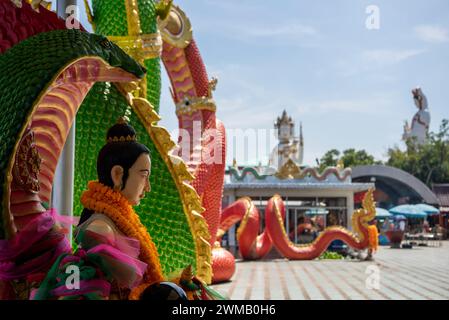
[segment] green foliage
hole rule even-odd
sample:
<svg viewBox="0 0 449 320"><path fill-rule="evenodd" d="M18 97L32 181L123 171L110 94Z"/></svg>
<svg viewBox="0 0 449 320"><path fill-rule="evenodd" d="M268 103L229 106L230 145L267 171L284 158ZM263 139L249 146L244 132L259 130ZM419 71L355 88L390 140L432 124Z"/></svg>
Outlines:
<svg viewBox="0 0 449 320"><path fill-rule="evenodd" d="M389 158L386 164L403 170L415 176L429 186L433 183L443 183L449 181L449 120L444 119L441 124L438 132L430 132L426 143L422 144L417 144L415 139L410 139L406 141L407 147L405 151L400 150L398 146L388 149L388 156Z"/></svg>
<svg viewBox="0 0 449 320"><path fill-rule="evenodd" d="M327 259L337 260L344 259L344 256L336 252L329 251L325 251L318 259L320 260Z"/></svg>
<svg viewBox="0 0 449 320"><path fill-rule="evenodd" d="M326 152L319 162L319 168L321 172L327 167L336 166L339 159L343 161L344 167L352 167L360 165L368 165L381 164L381 162L375 160L373 156L369 154L364 150L356 150L352 148L343 151L343 153L335 149L330 150Z"/></svg>

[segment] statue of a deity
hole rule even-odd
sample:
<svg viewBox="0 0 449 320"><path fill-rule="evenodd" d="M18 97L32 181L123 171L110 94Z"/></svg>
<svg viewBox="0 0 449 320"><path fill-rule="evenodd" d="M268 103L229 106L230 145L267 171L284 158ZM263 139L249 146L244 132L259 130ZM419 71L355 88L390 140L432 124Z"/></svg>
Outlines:
<svg viewBox="0 0 449 320"><path fill-rule="evenodd" d="M304 146L302 134L302 126L300 126L300 134L299 138L294 136L294 123L291 117L288 116L285 110L284 110L281 117L277 119L274 126L277 131L277 135L279 142L277 146L273 150L271 154L269 162L269 166L279 169L290 159L298 165L298 166L302 164L303 158L303 148Z"/></svg>
<svg viewBox="0 0 449 320"><path fill-rule="evenodd" d="M184 289L198 289L194 282L194 278L188 268L173 282L167 282L162 270L157 250L147 230L142 224L134 209L151 189L149 179L151 172L150 150L144 145L138 142L135 130L121 117L118 122L108 130L106 143L100 151L97 160L98 181L89 181L88 190L81 195L81 202L84 208L78 225L75 231L75 238L78 248L74 255L62 255L53 266L41 286L33 293L32 298L37 299L65 298L74 299L118 299L187 300L187 295ZM81 270L78 287L68 286L69 270ZM196 298L190 291L189 298ZM183 290L179 285L186 285Z"/></svg>
<svg viewBox="0 0 449 320"><path fill-rule="evenodd" d="M428 104L426 96L425 96L422 91L419 87L412 90L413 97L415 105L419 110L414 116L410 127L407 121L404 126L403 140L407 141L409 139L415 139L417 144L422 144L426 142L430 123L430 114L428 110Z"/></svg>

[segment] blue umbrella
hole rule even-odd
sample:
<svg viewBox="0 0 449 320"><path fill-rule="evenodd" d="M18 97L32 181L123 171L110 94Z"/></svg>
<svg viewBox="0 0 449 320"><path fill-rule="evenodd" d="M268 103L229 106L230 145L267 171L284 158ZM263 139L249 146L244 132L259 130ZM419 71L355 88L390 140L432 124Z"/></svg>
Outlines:
<svg viewBox="0 0 449 320"><path fill-rule="evenodd" d="M401 215L394 215L394 217L393 215L394 219L398 221L403 220L407 220L407 218L405 216Z"/></svg>
<svg viewBox="0 0 449 320"><path fill-rule="evenodd" d="M379 218L388 218L392 216L392 215L388 210L381 208L377 207L375 208L376 210L376 217Z"/></svg>
<svg viewBox="0 0 449 320"><path fill-rule="evenodd" d="M426 218L427 216L426 212L420 209L414 205L410 205L406 204L407 205L400 205L390 209L389 212L393 214L394 215L403 215L408 218Z"/></svg>
<svg viewBox="0 0 449 320"><path fill-rule="evenodd" d="M440 211L436 208L430 205L426 204L418 204L414 206L418 207L421 210L425 212L428 215L434 215L439 214Z"/></svg>

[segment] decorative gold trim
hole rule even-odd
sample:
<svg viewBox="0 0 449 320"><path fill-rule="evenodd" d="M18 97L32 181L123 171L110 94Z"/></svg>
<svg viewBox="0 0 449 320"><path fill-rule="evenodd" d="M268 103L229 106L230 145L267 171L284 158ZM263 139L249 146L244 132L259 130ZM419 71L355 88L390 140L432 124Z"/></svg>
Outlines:
<svg viewBox="0 0 449 320"><path fill-rule="evenodd" d="M134 59L143 65L146 59L160 58L162 51L162 40L159 30L157 33L147 34L142 34L139 10L137 0L125 0L126 11L128 27L128 36L108 36L108 38L115 43ZM138 89L133 92L133 96L147 98L147 77L145 77L138 82Z"/></svg>
<svg viewBox="0 0 449 320"><path fill-rule="evenodd" d="M172 21L169 13L167 18L163 20L158 20L159 31L161 30L163 40L173 46L181 49L185 48L189 45L193 38L192 26L190 20L184 12L180 7L176 5L172 5L171 8L170 13L173 13L178 17L181 24L181 31L177 34L173 34L168 30L167 25Z"/></svg>
<svg viewBox="0 0 449 320"><path fill-rule="evenodd" d="M290 159L276 172L275 176L280 179L293 179L296 177L300 176L301 172L299 166Z"/></svg>
<svg viewBox="0 0 449 320"><path fill-rule="evenodd" d="M141 34L142 34L140 23L140 19L138 5L137 0L125 0L128 28L128 35L133 36L137 36Z"/></svg>
<svg viewBox="0 0 449 320"><path fill-rule="evenodd" d="M170 154L170 151L177 145L171 139L169 133L165 128L156 125L160 118L146 99L133 97L129 91L126 96L130 101L132 107L144 125L148 133L153 140L157 149L161 155L175 181L178 190L182 200L185 213L195 242L197 258L197 277L206 283L210 284L212 279L211 252L211 247L209 243L210 235L205 219L201 213L205 210L201 205L201 200L196 191L187 181L192 181L193 177L188 171L186 165L181 158Z"/></svg>
<svg viewBox="0 0 449 320"><path fill-rule="evenodd" d="M341 170L345 169L343 160L341 159L340 158L337 162L337 164L336 168L340 170Z"/></svg>
<svg viewBox="0 0 449 320"><path fill-rule="evenodd" d="M107 143L127 142L136 142L137 140L138 139L134 136L127 135L129 136L124 137L126 136L115 137L111 137L107 139Z"/></svg>
<svg viewBox="0 0 449 320"><path fill-rule="evenodd" d="M316 179L320 181L326 179L329 175L333 173L339 181L344 181L352 172L351 168L343 168L341 163L336 167L327 167L320 175L317 170L317 169L309 167L302 169L291 159L288 159L287 161L275 174L276 177L282 180L287 179L303 179L309 174Z"/></svg>
<svg viewBox="0 0 449 320"><path fill-rule="evenodd" d="M26 0L27 3L31 5L31 6L35 11L39 12L39 6L41 6L48 10L52 9L51 8L51 2L46 1L42 0ZM17 2L16 0L15 2Z"/></svg>
<svg viewBox="0 0 449 320"><path fill-rule="evenodd" d="M243 197L240 199L242 199L247 201L249 205L242 219L239 227L237 230L237 235L236 233L237 239L239 239L241 234L244 230L245 229L250 217L250 213L252 210L254 206L254 204L249 197Z"/></svg>
<svg viewBox="0 0 449 320"><path fill-rule="evenodd" d="M95 19L93 15L92 11L88 2L88 0L84 0L85 8L86 15L89 23L90 23L92 27L94 32L95 32L96 28Z"/></svg>
<svg viewBox="0 0 449 320"><path fill-rule="evenodd" d="M164 20L168 15L170 11L171 7L173 3L173 0L160 0L156 5L156 12L158 19L160 19Z"/></svg>
<svg viewBox="0 0 449 320"><path fill-rule="evenodd" d="M148 59L157 58L161 56L162 50L162 38L159 31L158 33L148 34L133 35L123 36L107 36L108 39L112 41L116 44L136 60L141 61Z"/></svg>
<svg viewBox="0 0 449 320"><path fill-rule="evenodd" d="M190 115L199 110L208 110L214 112L216 111L216 106L215 102L213 98L205 97L186 97L184 100L176 104L176 112L177 116L180 116L186 114Z"/></svg>

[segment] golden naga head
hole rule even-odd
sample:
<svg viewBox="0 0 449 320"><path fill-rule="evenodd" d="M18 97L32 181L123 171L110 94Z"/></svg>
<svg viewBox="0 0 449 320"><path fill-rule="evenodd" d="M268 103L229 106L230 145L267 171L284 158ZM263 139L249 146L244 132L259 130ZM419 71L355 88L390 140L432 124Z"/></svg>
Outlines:
<svg viewBox="0 0 449 320"><path fill-rule="evenodd" d="M374 197L374 188L370 188L365 195L362 201L362 206L366 213L366 216L365 221L370 221L374 219L376 214L375 204Z"/></svg>

